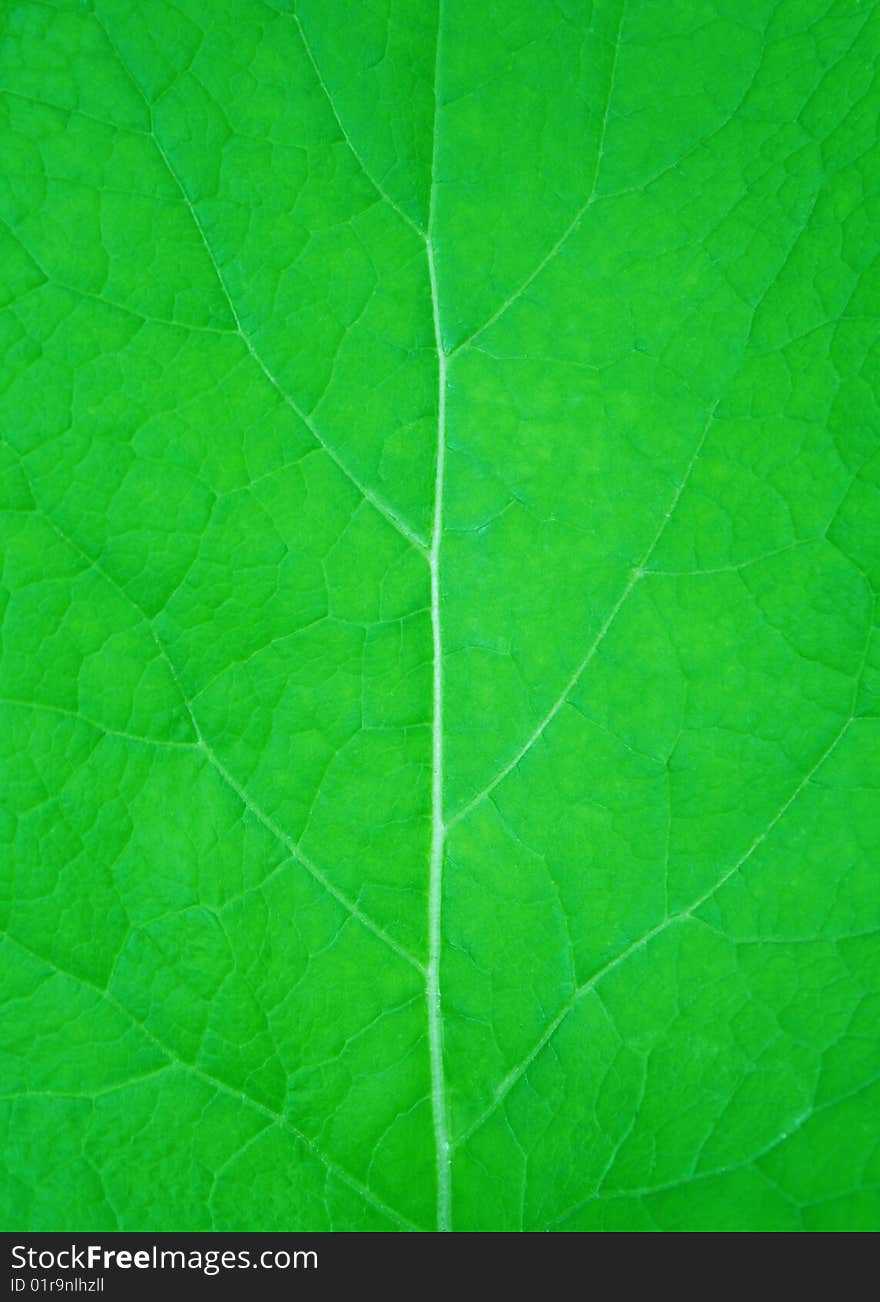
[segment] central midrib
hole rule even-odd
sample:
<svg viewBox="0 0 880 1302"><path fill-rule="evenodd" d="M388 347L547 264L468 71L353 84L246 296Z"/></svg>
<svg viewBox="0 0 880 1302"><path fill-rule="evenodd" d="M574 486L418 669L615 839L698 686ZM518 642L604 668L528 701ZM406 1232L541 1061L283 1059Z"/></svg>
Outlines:
<svg viewBox="0 0 880 1302"><path fill-rule="evenodd" d="M440 599L440 554L443 525L447 367L447 358L442 342L434 251L429 227L426 245L438 366L438 399L437 444L433 514L429 553L432 642L432 738L431 837L428 900L428 962L426 970L426 994L433 1124L436 1151L437 1211L437 1231L448 1231L451 1227L451 1205L450 1160L443 1053L443 1034L440 983L440 958L442 939L442 880L446 830L443 806L443 788L444 784L442 631Z"/></svg>
<svg viewBox="0 0 880 1302"><path fill-rule="evenodd" d="M432 137L431 174L427 225L424 236L430 290L434 339L437 358L437 429L433 513L428 553L432 640L432 750L431 773L431 835L428 892L428 957L425 980L432 1113L436 1167L436 1230L443 1233L451 1230L451 1160L446 1095L440 977L442 936L443 870L446 830L444 818L444 718L440 560L443 526L448 356L443 343L434 237L437 184L437 143L440 104L439 85L442 15L438 0L434 77L434 117Z"/></svg>

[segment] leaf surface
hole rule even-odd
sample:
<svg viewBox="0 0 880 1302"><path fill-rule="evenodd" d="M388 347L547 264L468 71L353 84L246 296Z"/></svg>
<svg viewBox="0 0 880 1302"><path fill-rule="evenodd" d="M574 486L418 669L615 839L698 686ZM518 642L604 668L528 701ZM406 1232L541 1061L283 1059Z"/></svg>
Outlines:
<svg viewBox="0 0 880 1302"><path fill-rule="evenodd" d="M880 1225L878 784L880 456L878 452L878 7L857 0L505 2L178 0L11 1L2 11L2 539L0 703L5 1223L34 1230L858 1230Z"/></svg>

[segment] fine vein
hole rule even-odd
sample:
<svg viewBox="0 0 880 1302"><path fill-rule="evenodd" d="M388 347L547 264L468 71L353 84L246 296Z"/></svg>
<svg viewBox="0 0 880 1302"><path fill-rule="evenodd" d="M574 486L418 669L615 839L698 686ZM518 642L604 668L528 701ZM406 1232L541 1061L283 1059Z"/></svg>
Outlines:
<svg viewBox="0 0 880 1302"><path fill-rule="evenodd" d="M77 715L85 722L109 735L116 735L147 744L160 744L200 750L220 777L257 821L261 823L304 869L356 920L409 964L424 973L424 966L360 908L356 902L348 898L309 858L294 839L286 834L254 801L245 789L223 765L205 738L183 685L178 670L159 633L154 620L101 563L46 515L48 525L58 538L73 550L122 597L143 620L157 649L175 684L195 738L193 742L162 742L116 731ZM5 445L10 446L5 439L0 439Z"/></svg>
<svg viewBox="0 0 880 1302"><path fill-rule="evenodd" d="M175 1048L159 1036L120 999L112 993L109 985L104 986L88 976L61 965L55 957L50 958L5 930L0 935L5 935L12 944L63 976L96 993L106 1004L139 1030L161 1052L167 1056L171 1065L188 1073L197 1079L267 1117L291 1133L331 1175L340 1180L353 1190L368 1204L409 1232L420 1228L383 1200L347 1170L332 1159L308 1134L298 1128L286 1114L277 1111L255 1096L200 1066L198 1062L183 1058ZM120 1082L119 1088L124 1088L135 1081ZM145 1079L158 1073L144 1073ZM168 1069L165 1063L160 1070Z"/></svg>

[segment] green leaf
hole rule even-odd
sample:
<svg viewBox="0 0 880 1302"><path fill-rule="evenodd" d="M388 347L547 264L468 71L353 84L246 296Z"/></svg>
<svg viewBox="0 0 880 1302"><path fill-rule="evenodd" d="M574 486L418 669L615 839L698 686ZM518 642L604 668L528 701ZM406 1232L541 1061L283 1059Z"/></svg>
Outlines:
<svg viewBox="0 0 880 1302"><path fill-rule="evenodd" d="M10 1L2 10L2 618L0 827L5 1018L2 1100L6 1225L39 1230L863 1230L880 1228L878 768L880 516L877 6L857 0L702 0L686 5L610 0L364 0L99 0Z"/></svg>

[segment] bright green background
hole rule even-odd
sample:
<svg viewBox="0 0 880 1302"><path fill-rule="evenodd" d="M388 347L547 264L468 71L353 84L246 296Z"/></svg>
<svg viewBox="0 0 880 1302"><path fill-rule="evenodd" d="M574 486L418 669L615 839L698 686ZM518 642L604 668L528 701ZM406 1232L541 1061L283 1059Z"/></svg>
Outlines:
<svg viewBox="0 0 880 1302"><path fill-rule="evenodd" d="M851 1230L880 1228L880 892L878 888L880 472L878 409L880 10L858 0L481 0L326 0L105 0L7 4L0 11L2 333L0 667L3 1224L19 1230L430 1229L437 1225L436 1152L425 1000L433 721L429 563L439 433L446 449L440 570L446 835L440 978L454 1230ZM441 429L429 249L446 360Z"/></svg>

